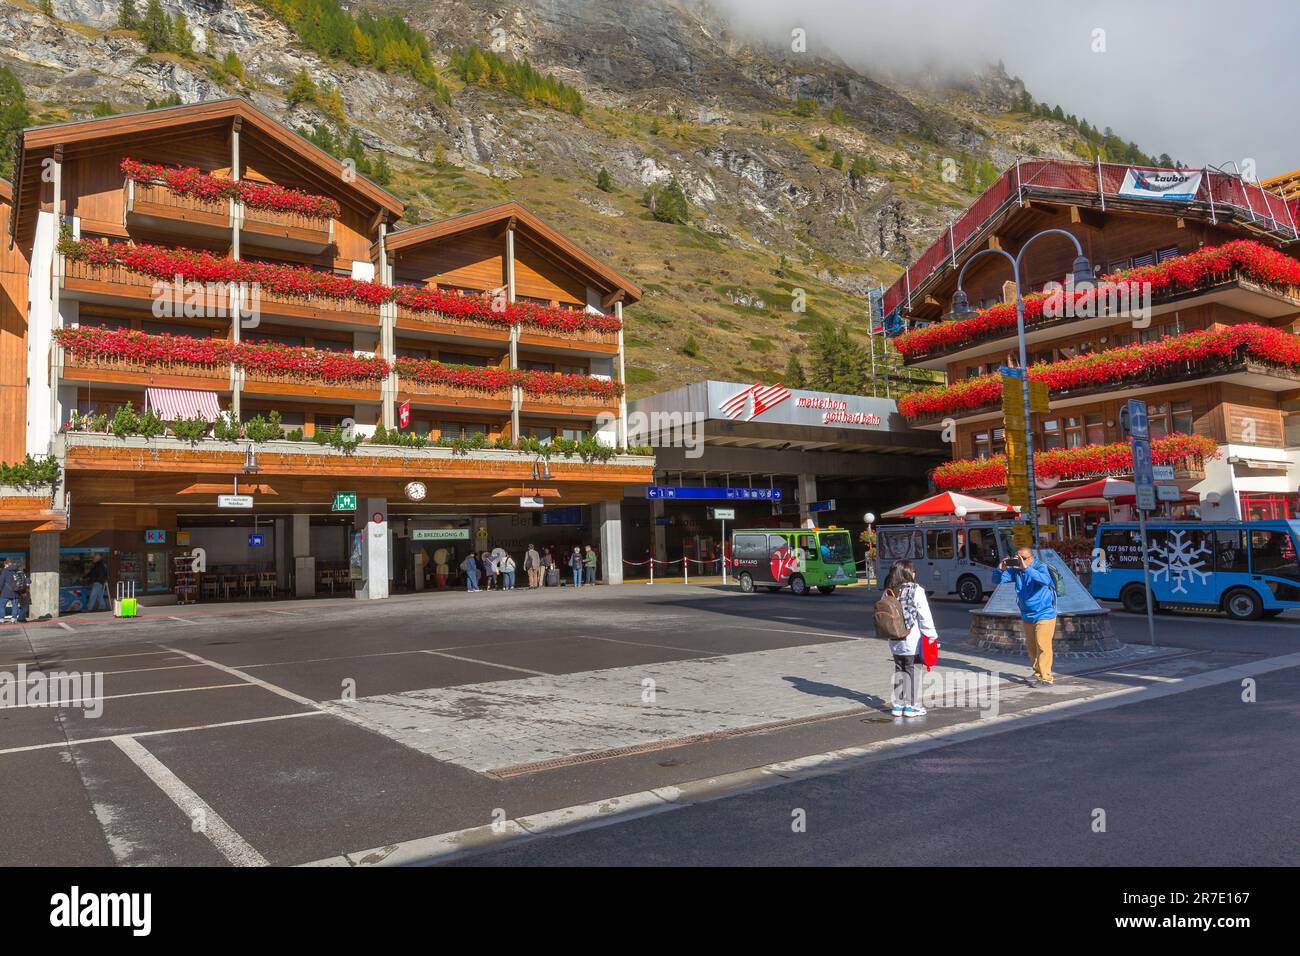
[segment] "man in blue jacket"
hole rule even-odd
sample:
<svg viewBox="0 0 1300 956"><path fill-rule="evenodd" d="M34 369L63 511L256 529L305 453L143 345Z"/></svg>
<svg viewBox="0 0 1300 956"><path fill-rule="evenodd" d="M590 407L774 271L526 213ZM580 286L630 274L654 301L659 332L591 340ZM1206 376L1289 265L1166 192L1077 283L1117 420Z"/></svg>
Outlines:
<svg viewBox="0 0 1300 956"><path fill-rule="evenodd" d="M1057 608L1057 590L1051 574L1046 564L1036 561L1032 549L1021 547L1014 558L1005 559L999 564L1001 582L1013 582L1023 625L1027 651L1033 665L1033 675L1029 681L1030 686L1051 685L1054 681L1052 670L1053 653L1052 642L1056 626Z"/></svg>

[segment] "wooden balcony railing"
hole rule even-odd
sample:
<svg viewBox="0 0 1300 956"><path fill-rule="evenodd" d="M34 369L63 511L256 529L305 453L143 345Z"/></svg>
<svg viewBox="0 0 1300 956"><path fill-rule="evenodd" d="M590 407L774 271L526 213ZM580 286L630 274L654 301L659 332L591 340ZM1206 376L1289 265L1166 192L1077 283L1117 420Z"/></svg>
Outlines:
<svg viewBox="0 0 1300 956"><path fill-rule="evenodd" d="M156 219L230 229L232 222L231 202L226 199L205 201L200 198L177 193L160 183L145 183L128 179L124 186L126 211L128 216L135 215L146 216Z"/></svg>

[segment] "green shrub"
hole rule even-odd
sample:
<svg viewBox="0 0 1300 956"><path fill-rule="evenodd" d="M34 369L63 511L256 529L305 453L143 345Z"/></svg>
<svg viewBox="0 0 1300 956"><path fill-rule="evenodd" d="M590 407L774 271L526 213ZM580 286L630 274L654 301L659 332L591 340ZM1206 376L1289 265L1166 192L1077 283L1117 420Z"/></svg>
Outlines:
<svg viewBox="0 0 1300 956"><path fill-rule="evenodd" d="M166 429L166 424L154 411L150 410L145 413L139 420L138 425L138 434L146 438L153 438L164 433Z"/></svg>
<svg viewBox="0 0 1300 956"><path fill-rule="evenodd" d="M8 485L31 490L53 486L60 480L61 470L57 460L53 456L37 460L28 453L22 462L14 464L0 463L0 485Z"/></svg>
<svg viewBox="0 0 1300 956"><path fill-rule="evenodd" d="M304 430L301 428L295 428L286 434L285 439L291 441L300 442L304 440Z"/></svg>
<svg viewBox="0 0 1300 956"><path fill-rule="evenodd" d="M259 443L282 438L284 434L281 418L279 412L273 410L265 417L259 414L248 420L244 425L244 437L255 443Z"/></svg>
<svg viewBox="0 0 1300 956"><path fill-rule="evenodd" d="M205 437L209 426L208 422L202 417L179 419L173 422L171 426L172 433L176 438L196 443Z"/></svg>
<svg viewBox="0 0 1300 956"><path fill-rule="evenodd" d="M227 411L219 414L213 426L213 435L215 439L222 441L237 441L241 436L240 426L231 412Z"/></svg>
<svg viewBox="0 0 1300 956"><path fill-rule="evenodd" d="M111 422L111 431L116 437L121 438L136 434L139 428L140 420L132 405L124 405L118 409Z"/></svg>

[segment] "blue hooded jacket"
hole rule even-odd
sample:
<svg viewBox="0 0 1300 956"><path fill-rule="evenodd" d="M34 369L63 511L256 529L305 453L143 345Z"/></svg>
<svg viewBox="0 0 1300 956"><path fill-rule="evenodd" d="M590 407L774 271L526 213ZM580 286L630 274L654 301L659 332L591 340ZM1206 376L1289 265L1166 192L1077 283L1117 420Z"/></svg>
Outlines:
<svg viewBox="0 0 1300 956"><path fill-rule="evenodd" d="M1027 622L1035 622L1054 619L1057 615L1057 597L1053 580L1048 567L1041 561L1036 561L1027 568L1009 568L1002 571L1000 579L1002 583L1010 581L1014 584L1022 619Z"/></svg>

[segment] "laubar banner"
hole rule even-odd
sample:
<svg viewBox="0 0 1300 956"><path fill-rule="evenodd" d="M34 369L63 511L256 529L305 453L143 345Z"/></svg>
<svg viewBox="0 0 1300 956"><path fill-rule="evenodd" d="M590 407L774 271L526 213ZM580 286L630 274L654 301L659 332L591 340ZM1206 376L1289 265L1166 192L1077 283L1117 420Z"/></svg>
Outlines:
<svg viewBox="0 0 1300 956"><path fill-rule="evenodd" d="M1118 195L1125 196L1187 202L1195 201L1200 186L1202 171L1158 169L1144 169L1129 167L1126 173Z"/></svg>

